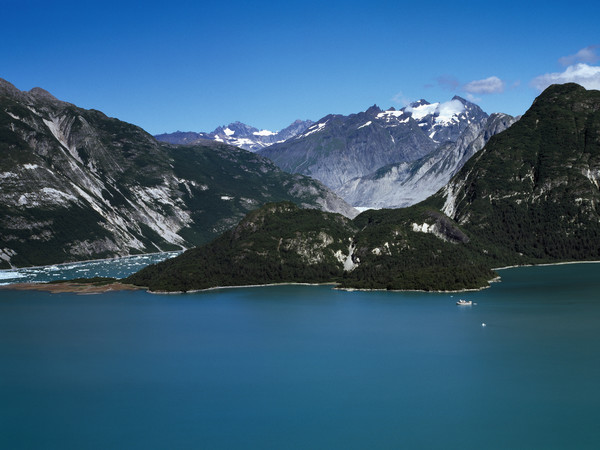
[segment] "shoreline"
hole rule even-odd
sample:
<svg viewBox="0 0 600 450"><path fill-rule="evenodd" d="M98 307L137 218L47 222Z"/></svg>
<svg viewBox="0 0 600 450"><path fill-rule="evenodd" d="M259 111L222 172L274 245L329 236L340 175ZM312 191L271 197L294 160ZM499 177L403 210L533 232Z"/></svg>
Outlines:
<svg viewBox="0 0 600 450"><path fill-rule="evenodd" d="M286 282L281 283L256 284L248 285L221 286L217 286L203 289L198 289L186 291L151 291L144 287L147 293L159 295L170 295L187 294L198 293L216 290L231 289L256 288L264 287L287 286L325 286L330 285L334 286L338 283L333 282L321 283Z"/></svg>
<svg viewBox="0 0 600 450"><path fill-rule="evenodd" d="M499 270L503 270L515 268L532 267L555 266L560 265L583 264L599 264L600 260L587 260L585 261L570 261L551 263L532 264L514 265L495 268L490 269L496 271Z"/></svg>
<svg viewBox="0 0 600 450"><path fill-rule="evenodd" d="M47 292L54 294L59 293L72 293L80 295L101 294L109 292L122 291L129 291L142 290L146 288L124 283L117 281L106 284L101 284L72 282L68 282L54 283L16 283L0 285L0 290L36 291Z"/></svg>
<svg viewBox="0 0 600 450"><path fill-rule="evenodd" d="M185 291L151 291L146 287L122 283L118 280L112 283L101 285L90 283L72 282L66 281L59 283L38 282L18 283L11 283L0 285L0 290L33 290L54 293L72 293L80 295L91 294L100 294L115 291L126 291L145 290L148 294L165 295L175 295L199 293L219 290L285 286L331 286L335 290L350 292L356 291L363 292L410 292L419 293L450 294L470 292L478 292L490 288L492 283L501 282L501 276L488 280L488 285L477 288L454 290L434 290L400 289L399 290L354 288L348 287L338 287L338 283L334 282L318 283L289 282L245 285L221 286ZM590 261L571 261L552 263L515 265L490 269L496 271L517 268L579 264L600 264L600 259ZM111 258L107 259L90 261L107 261L119 258ZM56 266L75 263L62 263L53 265ZM166 252L159 252L145 255L153 255ZM48 266L36 266L40 267L50 267ZM20 270L18 269L6 269L10 270Z"/></svg>

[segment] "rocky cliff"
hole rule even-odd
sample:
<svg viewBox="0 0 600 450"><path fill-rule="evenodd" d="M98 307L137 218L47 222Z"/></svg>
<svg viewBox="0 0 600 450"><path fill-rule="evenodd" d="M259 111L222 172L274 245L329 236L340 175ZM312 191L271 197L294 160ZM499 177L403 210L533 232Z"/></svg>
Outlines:
<svg viewBox="0 0 600 450"><path fill-rule="evenodd" d="M57 99L39 87L24 93L4 80L0 81L0 267L46 264L190 247L209 240L234 225L248 212L266 202L278 200L290 200L302 205L354 215L355 211L320 183L301 176L285 174L265 158L224 144L212 143L203 146L181 147L160 143L140 128L106 116L99 111L82 109Z"/></svg>

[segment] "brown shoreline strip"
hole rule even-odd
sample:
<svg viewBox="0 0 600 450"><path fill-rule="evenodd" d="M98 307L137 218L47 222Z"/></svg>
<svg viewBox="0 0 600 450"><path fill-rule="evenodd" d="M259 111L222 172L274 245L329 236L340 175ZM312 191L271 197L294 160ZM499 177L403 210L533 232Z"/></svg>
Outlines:
<svg viewBox="0 0 600 450"><path fill-rule="evenodd" d="M116 282L105 284L75 283L63 282L65 283L18 283L0 286L0 289L7 290L30 290L43 291L53 293L65 293L88 294L98 294L113 291L118 291L127 290L129 291L145 289L145 288L133 285Z"/></svg>

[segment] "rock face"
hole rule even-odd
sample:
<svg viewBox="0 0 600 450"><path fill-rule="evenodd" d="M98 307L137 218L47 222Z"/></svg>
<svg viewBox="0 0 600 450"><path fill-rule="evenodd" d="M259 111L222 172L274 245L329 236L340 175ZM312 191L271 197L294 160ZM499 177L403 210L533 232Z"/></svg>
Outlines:
<svg viewBox="0 0 600 450"><path fill-rule="evenodd" d="M504 115L494 115L490 118L476 105L456 96L448 102L431 104L423 99L397 111L393 108L383 112L376 105L361 113L348 116L332 115L325 117L294 138L260 151L262 155L269 157L280 167L288 172L305 174L320 180L353 205L364 207L401 207L413 204L434 193L445 184L470 156L487 142L488 134L502 130L502 124L509 126L513 119Z"/></svg>
<svg viewBox="0 0 600 450"><path fill-rule="evenodd" d="M302 176L285 174L266 158L217 142L205 141L205 145L181 147L160 143L140 128L106 116L99 111L82 109L58 100L39 87L24 93L4 80L0 80L0 267L36 265L190 247L209 240L236 224L246 213L266 202L288 200L306 206L355 215L355 211L320 183Z"/></svg>
<svg viewBox="0 0 600 450"><path fill-rule="evenodd" d="M277 132L273 132L268 130L261 130L247 125L240 122L235 122L225 126L221 126L210 133L181 132L167 133L154 136L157 140L173 144L182 144L187 145L201 143L208 140L224 143L250 151L255 152L274 144L283 142L301 133L313 123L311 120L297 120L285 128Z"/></svg>
<svg viewBox="0 0 600 450"><path fill-rule="evenodd" d="M447 183L454 174L478 151L482 149L490 137L510 127L518 119L505 114L494 113L486 119L468 124L458 136L455 142L448 141L439 145L437 149L420 159L415 161L393 164L385 166L373 173L366 176L353 179L347 182L337 190L338 194L352 205L359 207L384 208L394 208L405 207L415 204L434 194Z"/></svg>

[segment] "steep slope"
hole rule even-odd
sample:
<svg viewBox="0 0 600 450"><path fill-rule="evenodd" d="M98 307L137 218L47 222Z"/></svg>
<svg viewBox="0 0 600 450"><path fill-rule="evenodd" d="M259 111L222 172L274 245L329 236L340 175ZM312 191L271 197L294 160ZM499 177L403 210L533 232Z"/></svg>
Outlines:
<svg viewBox="0 0 600 450"><path fill-rule="evenodd" d="M473 122L466 127L454 142L449 141L442 144L434 151L422 158L416 161L388 165L381 168L372 174L351 180L346 183L337 190L338 194L352 205L359 207L384 208L395 208L406 207L417 203L436 193L439 189L446 185L450 179L466 162L470 157L483 148L490 137L508 128L517 120L513 117L505 114L494 113L485 120Z"/></svg>
<svg viewBox="0 0 600 450"><path fill-rule="evenodd" d="M524 116L507 131L493 137L483 150L474 156L440 193L429 201L482 240L511 250L527 257L543 259L598 259L600 255L600 216L598 208L600 198L600 91L588 91L576 84L553 85L539 96Z"/></svg>
<svg viewBox="0 0 600 450"><path fill-rule="evenodd" d="M272 159L280 168L289 172L308 175L319 180L337 192L345 183L354 178L366 176L387 165L397 163L408 163L419 159L431 153L442 143L455 140L471 124L479 123L487 120L487 115L477 106L459 97L454 97L450 102L430 104L422 100L398 111L394 109L383 111L375 105L366 111L348 116L330 115L323 118L311 126L303 133L285 142L260 151L260 154Z"/></svg>
<svg viewBox="0 0 600 450"><path fill-rule="evenodd" d="M334 239L336 261L329 260L330 277L325 276L327 268L319 265L320 278L288 271L284 281L328 280L349 288L370 288L440 290L484 287L494 274L491 268L515 264L528 264L575 260L599 260L600 254L600 91L587 91L579 85L568 84L550 87L540 95L524 116L509 129L492 137L484 148L468 161L444 188L425 201L405 209L368 211L356 217ZM197 261L184 255L148 269L145 276L133 276L129 281L155 289L154 278L161 279L160 289L182 290L182 286L214 286L234 282L241 267L234 265L246 247L262 257L252 261L252 274L244 279L244 284L259 284L278 279L270 274L303 254L320 250L324 245L306 236L313 236L321 229L328 229L335 216L322 214L318 217L295 211L294 219L286 222L285 229L299 238L289 256L273 246L282 230L272 225L279 223L281 212L275 207L260 213L261 222L250 220L253 225L232 245L232 236L215 241L197 253ZM218 265L225 275L213 278L216 269L209 266L213 254L223 255Z"/></svg>
<svg viewBox="0 0 600 450"><path fill-rule="evenodd" d="M266 202L285 200L352 215L354 211L322 185L305 177L287 175L265 158L236 148L216 143L207 146L179 147L162 144L138 127L107 117L99 111L85 110L58 100L42 89L36 88L24 93L4 80L0 81L0 267L35 265L189 247L207 241L235 224L248 212Z"/></svg>
<svg viewBox="0 0 600 450"><path fill-rule="evenodd" d="M185 145L202 143L207 140L210 140L224 143L250 151L255 152L274 144L283 142L301 133L313 123L311 120L297 120L284 129L276 132L265 130L258 130L258 129L239 122L235 122L228 125L219 127L210 133L181 132L167 133L156 135L155 137L158 141L174 144L181 144Z"/></svg>

